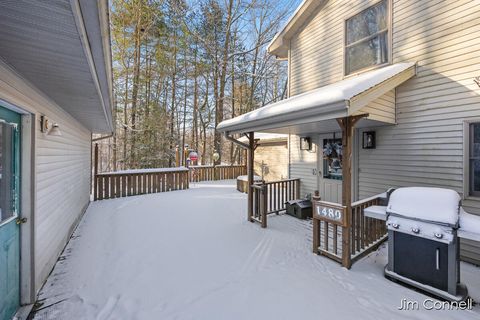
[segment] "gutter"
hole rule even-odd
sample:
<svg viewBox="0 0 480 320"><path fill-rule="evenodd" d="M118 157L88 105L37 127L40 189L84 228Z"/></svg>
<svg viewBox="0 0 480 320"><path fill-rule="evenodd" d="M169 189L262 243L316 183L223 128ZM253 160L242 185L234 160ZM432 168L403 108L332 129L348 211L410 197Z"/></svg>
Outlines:
<svg viewBox="0 0 480 320"><path fill-rule="evenodd" d="M92 139L91 141L94 142L110 138L114 136L113 132L112 134L105 136Z"/></svg>
<svg viewBox="0 0 480 320"><path fill-rule="evenodd" d="M94 84L98 94L105 118L109 127L113 130L113 122L110 116L111 112L110 111L105 104L104 98L101 89L100 82L97 71L94 61L84 21L80 5L78 0L70 0L72 11L76 24L77 30L79 34L80 39L83 45L84 52L88 63Z"/></svg>

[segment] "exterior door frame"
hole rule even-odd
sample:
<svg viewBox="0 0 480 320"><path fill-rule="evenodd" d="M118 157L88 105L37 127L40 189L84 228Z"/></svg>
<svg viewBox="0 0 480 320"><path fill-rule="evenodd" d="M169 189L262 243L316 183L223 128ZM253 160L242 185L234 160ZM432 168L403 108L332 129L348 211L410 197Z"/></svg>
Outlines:
<svg viewBox="0 0 480 320"><path fill-rule="evenodd" d="M20 230L20 286L21 306L35 303L35 284L34 251L34 225L35 221L34 217L35 201L36 196L35 187L35 132L35 115L24 113L21 118L21 127L22 133L20 165L21 171L21 192L20 203L21 211L20 216L27 219L26 223L22 224Z"/></svg>
<svg viewBox="0 0 480 320"><path fill-rule="evenodd" d="M330 133L321 133L317 134L318 143L317 162L317 189L319 190L322 200L336 202L331 199L323 199L324 197L322 192L323 186L322 187L323 181L322 183L324 173L323 160L323 139L334 139L334 133L332 132ZM335 131L335 138L341 140L342 136L342 131ZM337 180L333 180L342 185L344 180L339 181ZM340 198L337 202L341 204L341 195Z"/></svg>
<svg viewBox="0 0 480 320"><path fill-rule="evenodd" d="M0 100L0 106L4 108L20 114L21 118L20 128L21 132L20 149L20 203L19 218L27 218L26 222L20 225L20 306L32 305L35 301L34 242L34 213L36 192L35 191L35 127L35 115L19 107L1 99Z"/></svg>
<svg viewBox="0 0 480 320"><path fill-rule="evenodd" d="M361 139L359 138L361 133L360 129L355 129L354 131L352 155L352 201L357 201L359 196L359 163L360 151L359 153L361 147L360 143ZM333 133L321 133L317 135L318 143L317 166L317 190L321 191L320 187L321 181L323 177L323 160L322 162L323 154L323 139L327 137L333 139ZM341 140L342 135L341 131L337 131L339 132L335 132L335 138L340 138Z"/></svg>

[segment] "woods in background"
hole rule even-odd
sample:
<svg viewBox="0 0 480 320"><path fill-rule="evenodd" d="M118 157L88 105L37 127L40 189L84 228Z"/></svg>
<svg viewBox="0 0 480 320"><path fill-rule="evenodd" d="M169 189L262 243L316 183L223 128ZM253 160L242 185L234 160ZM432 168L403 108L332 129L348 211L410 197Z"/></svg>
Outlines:
<svg viewBox="0 0 480 320"><path fill-rule="evenodd" d="M215 129L220 122L282 99L286 97L286 65L266 53L266 47L280 27L292 6L290 1L260 0L202 0L196 1L174 0L111 0L111 31L114 77L114 108L115 134L111 139L101 141L101 171L140 168L168 167L175 166L175 150L177 146L187 145L199 155L198 164L213 164L212 154L217 151L220 156L216 163L241 163L243 154L237 146L225 140Z"/></svg>

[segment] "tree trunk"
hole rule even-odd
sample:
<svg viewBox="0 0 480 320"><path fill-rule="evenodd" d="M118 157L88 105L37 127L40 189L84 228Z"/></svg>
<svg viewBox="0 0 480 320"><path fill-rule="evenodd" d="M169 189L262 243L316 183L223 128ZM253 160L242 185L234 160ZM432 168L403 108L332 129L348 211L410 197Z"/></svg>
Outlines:
<svg viewBox="0 0 480 320"><path fill-rule="evenodd" d="M134 36L135 37L134 42L134 59L133 74L132 97L132 108L131 118L132 122L131 145L131 162L134 167L137 167L135 154L136 154L135 146L136 140L136 113L138 98L139 84L141 56L141 39L140 41L141 33L141 20L142 4L140 1L140 6L135 27Z"/></svg>
<svg viewBox="0 0 480 320"><path fill-rule="evenodd" d="M222 160L222 140L221 133L216 130L219 123L223 121L224 102L226 81L226 76L227 70L230 40L231 26L232 20L233 0L229 0L228 4L227 13L226 29L225 38L225 44L223 50L223 55L220 75L219 92L217 107L216 112L215 131L214 138L214 145L216 150L220 156L216 164L220 164Z"/></svg>
<svg viewBox="0 0 480 320"><path fill-rule="evenodd" d="M185 49L184 62L184 70L185 74L184 87L184 99L183 114L183 118L182 139L182 145L181 152L182 158L181 162L183 166L186 166L185 142L186 124L186 120L187 100L187 82L188 78L187 65L187 52Z"/></svg>
<svg viewBox="0 0 480 320"><path fill-rule="evenodd" d="M174 50L173 57L173 63L172 82L171 80L172 86L172 91L171 89L172 95L171 99L170 122L170 152L172 153L175 147L174 143L175 129L175 113L176 107L175 109L176 86L177 60L177 35L176 30L174 30L173 41ZM172 167L173 161L172 155L169 158L169 167Z"/></svg>
<svg viewBox="0 0 480 320"><path fill-rule="evenodd" d="M194 93L193 104L192 133L192 143L195 150L198 151L199 146L198 141L198 75L197 54L198 48L196 42L195 46L194 57Z"/></svg>

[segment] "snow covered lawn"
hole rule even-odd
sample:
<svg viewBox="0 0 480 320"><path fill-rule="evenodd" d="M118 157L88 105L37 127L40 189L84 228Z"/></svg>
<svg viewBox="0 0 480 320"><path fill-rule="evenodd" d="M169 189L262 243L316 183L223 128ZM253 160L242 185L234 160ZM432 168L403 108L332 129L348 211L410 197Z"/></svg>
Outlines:
<svg viewBox="0 0 480 320"><path fill-rule="evenodd" d="M235 191L235 181L196 184L189 190L99 201L92 203L61 258L40 294L38 301L42 303L34 319L199 319L203 320L268 319L463 319L479 319L480 307L476 305L472 311L403 311L397 310L402 298L422 302L427 296L385 279L382 272L386 262L386 246L355 264L349 272L334 261L311 254L311 223L283 215L270 217L268 229L261 229L258 225L246 221L246 195ZM462 279L467 285L474 299L480 302L480 269L468 264L462 264Z"/></svg>

